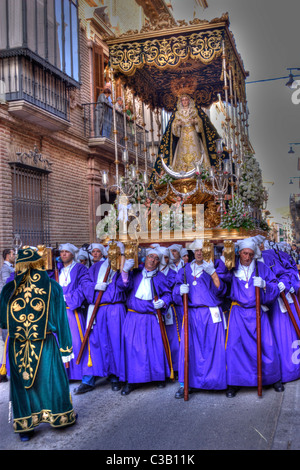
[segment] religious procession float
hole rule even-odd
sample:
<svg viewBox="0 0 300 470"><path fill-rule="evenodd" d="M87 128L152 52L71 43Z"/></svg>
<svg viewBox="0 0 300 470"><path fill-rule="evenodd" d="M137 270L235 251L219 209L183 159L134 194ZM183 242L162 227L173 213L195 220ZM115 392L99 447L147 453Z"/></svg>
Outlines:
<svg viewBox="0 0 300 470"><path fill-rule="evenodd" d="M112 186L107 171L102 171L102 183L107 193L111 191L116 194L116 200L97 227L96 238L104 244L110 243L110 257L115 269L119 267L119 249L115 241L124 242L126 257L135 257L137 267L139 255L154 242L164 246L179 242L186 249L195 238L204 239L204 250L208 259L213 257L217 246L224 247L230 267L234 261L234 241L259 234L268 235L269 226L261 216L267 200L267 193L263 185L261 171L249 139L249 113L247 102L245 81L248 75L229 27L228 13L209 21L196 18L188 23L184 20L176 22L171 18L144 26L141 31L129 31L117 37L105 38L109 48L110 63L106 70L106 80L111 85L113 110L113 132L115 147L115 181ZM124 131L123 146L119 143L116 121L116 83L121 83L124 99ZM134 150L129 148L126 101L130 101L133 117L130 129L134 139ZM213 112L219 116L219 130L214 126L211 116ZM162 130L161 114L163 110L169 120ZM138 134L142 127L143 133L142 152ZM146 119L151 129L146 133ZM136 121L140 115L139 127Z"/></svg>
<svg viewBox="0 0 300 470"><path fill-rule="evenodd" d="M181 21L173 24L173 20L145 26L141 31L130 31L116 38L107 38L110 60L107 76L112 85L113 115L115 143L115 186L108 188L108 176L104 170L102 177L104 187L116 192L117 198L113 210L109 213L106 229L103 224L97 229L97 238L123 241L129 250L157 243L163 245L177 242L186 247L196 238L203 238L207 253L213 253L215 245L222 244L229 253L234 254L234 241L261 233L266 235L269 225L260 217L267 198L260 169L249 139L249 113L247 103L245 81L248 76L230 30L228 14L210 21L195 19L189 22ZM125 129L124 149L120 160L115 122L116 82L122 82L124 96L131 90L134 116L138 100L142 105L142 126L144 130L144 159L139 156L136 142L135 161L130 163ZM170 117L162 136L160 123L157 132L159 144L155 149L153 122L157 121L162 109ZM220 130L216 129L209 116L212 105L222 116ZM150 139L146 136L145 109L150 110ZM154 159L151 169L148 164L149 152ZM136 139L136 119L134 119L133 131Z"/></svg>

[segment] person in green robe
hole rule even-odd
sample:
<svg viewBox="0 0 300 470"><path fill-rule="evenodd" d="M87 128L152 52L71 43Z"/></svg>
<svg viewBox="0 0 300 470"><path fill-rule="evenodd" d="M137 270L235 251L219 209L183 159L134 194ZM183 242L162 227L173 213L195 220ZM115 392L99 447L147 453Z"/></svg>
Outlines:
<svg viewBox="0 0 300 470"><path fill-rule="evenodd" d="M74 424L76 419L71 400L69 385L64 363L69 362L74 356L72 350L72 341L62 289L59 284L48 276L44 266L44 260L33 248L19 250L16 262L16 275L14 280L7 283L2 290L0 298L0 327L8 329L9 338L10 392L13 415L13 427L15 432L20 434L21 440L28 440L32 436L34 428L45 421L55 428L59 428Z"/></svg>

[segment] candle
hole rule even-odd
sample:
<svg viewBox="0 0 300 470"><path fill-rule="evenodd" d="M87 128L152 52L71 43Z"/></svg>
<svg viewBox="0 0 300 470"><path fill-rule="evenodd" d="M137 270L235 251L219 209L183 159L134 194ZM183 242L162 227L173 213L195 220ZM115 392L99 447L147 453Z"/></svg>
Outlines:
<svg viewBox="0 0 300 470"><path fill-rule="evenodd" d="M102 173L102 182L105 187L107 186L109 181L108 176L108 172L105 170L103 170Z"/></svg>
<svg viewBox="0 0 300 470"><path fill-rule="evenodd" d="M222 139L217 139L216 142L216 149L217 153L222 153L223 150Z"/></svg>

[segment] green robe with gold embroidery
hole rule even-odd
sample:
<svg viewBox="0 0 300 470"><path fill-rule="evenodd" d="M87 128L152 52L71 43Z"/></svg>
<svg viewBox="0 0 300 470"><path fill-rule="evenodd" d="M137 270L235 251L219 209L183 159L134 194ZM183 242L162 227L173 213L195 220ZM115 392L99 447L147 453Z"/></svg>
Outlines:
<svg viewBox="0 0 300 470"><path fill-rule="evenodd" d="M24 432L29 431L42 422L47 422L54 427L61 427L75 423L75 416L71 400L68 380L62 357L72 358L72 340L68 322L62 288L42 270L32 270L24 283L25 276L20 282L20 278L5 285L1 293L0 302L0 327L9 329L9 351L11 395L15 432Z"/></svg>

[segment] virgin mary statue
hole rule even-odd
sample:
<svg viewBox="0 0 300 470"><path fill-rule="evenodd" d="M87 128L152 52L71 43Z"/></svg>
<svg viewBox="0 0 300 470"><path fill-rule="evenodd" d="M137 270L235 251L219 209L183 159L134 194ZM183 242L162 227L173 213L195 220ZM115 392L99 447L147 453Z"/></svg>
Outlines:
<svg viewBox="0 0 300 470"><path fill-rule="evenodd" d="M171 116L165 132L161 141L158 153L163 155L165 164L177 172L187 172L194 169L194 162L199 161L203 154L203 166L209 169L211 165L215 164L217 156L216 151L216 140L220 138L215 128L207 115L195 101L192 97L185 93L178 97L177 104ZM150 182L150 186L155 183L155 175L160 174L162 170L162 166L160 156L158 156Z"/></svg>
<svg viewBox="0 0 300 470"><path fill-rule="evenodd" d="M179 97L177 105L177 110L175 113L175 117L171 127L172 136L179 139L176 146L171 165L174 171L181 172L186 172L194 168L193 162L200 160L202 154L204 157L203 163L206 168L210 168L210 163L207 146L205 139L203 122L196 109L194 100L187 95L184 94Z"/></svg>

